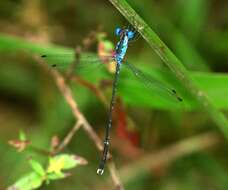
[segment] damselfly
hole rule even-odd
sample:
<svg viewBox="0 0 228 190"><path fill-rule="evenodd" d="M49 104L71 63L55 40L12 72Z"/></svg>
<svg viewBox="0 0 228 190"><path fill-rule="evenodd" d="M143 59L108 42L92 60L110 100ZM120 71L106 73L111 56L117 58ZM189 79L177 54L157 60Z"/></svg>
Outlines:
<svg viewBox="0 0 228 190"><path fill-rule="evenodd" d="M115 74L113 82L112 94L110 103L108 119L108 123L106 127L103 152L102 156L97 173L101 175L103 174L105 165L108 155L110 143L110 130L112 126L112 115L114 107L117 85L119 77L120 72L122 65L132 72L133 74L149 88L156 88L165 93L174 100L181 102L182 98L178 96L176 90L171 88L163 83L153 78L148 76L140 70L133 65L125 61L123 62L129 43L131 41L135 38L136 33L133 29L127 28L117 28L115 31L116 36L120 38L116 46L114 56L107 56L96 58L93 56L81 56L80 61L77 66L76 64L76 69L80 69L89 65L95 65L92 63L105 62L108 60L114 60L116 64ZM47 54L42 56L44 58L48 61L49 60L60 60L60 62L52 62L55 67L61 66L61 60L61 56L66 57L66 54L60 55L55 55ZM74 59L73 54L71 54L71 59L67 59L73 61ZM64 57L62 61L66 60Z"/></svg>

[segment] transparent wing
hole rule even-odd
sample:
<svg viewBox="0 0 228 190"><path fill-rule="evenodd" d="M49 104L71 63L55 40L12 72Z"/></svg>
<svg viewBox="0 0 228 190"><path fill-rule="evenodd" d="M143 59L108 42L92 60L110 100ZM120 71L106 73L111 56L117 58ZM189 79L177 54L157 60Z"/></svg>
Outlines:
<svg viewBox="0 0 228 190"><path fill-rule="evenodd" d="M183 101L182 99L177 93L175 89L171 88L167 85L154 78L153 77L146 74L139 69L137 68L133 65L127 62L124 62L124 67L125 67L132 72L137 79L143 83L146 87L151 89L160 94L157 95L160 95L164 97L165 98L169 97L173 100L180 102Z"/></svg>
<svg viewBox="0 0 228 190"><path fill-rule="evenodd" d="M98 57L97 55L93 54L82 54L79 59L79 61L76 60L75 55L74 53L69 53L65 54L46 54L41 56L47 63L50 67L52 67L62 70L60 69L65 70L70 68L75 67L74 70L78 73L86 71L97 71L98 68L102 68L106 63L106 65L115 60L116 59L112 56L106 56ZM175 89L174 89L154 78L150 75L145 74L144 72L137 68L133 65L127 62L123 62L123 67L127 69L127 74L131 73L142 83L148 88L157 93L165 99L169 98L170 99L176 101L182 101L182 99L177 93Z"/></svg>
<svg viewBox="0 0 228 190"><path fill-rule="evenodd" d="M50 67L54 67L59 69L63 69L63 70L68 68L74 64L75 68L75 70L87 70L94 69L103 65L107 64L112 61L114 61L114 57L112 56L105 56L99 57L94 54L86 54L80 55L79 59L77 60L74 53L70 53L66 54L45 54L40 56L47 62L47 63Z"/></svg>

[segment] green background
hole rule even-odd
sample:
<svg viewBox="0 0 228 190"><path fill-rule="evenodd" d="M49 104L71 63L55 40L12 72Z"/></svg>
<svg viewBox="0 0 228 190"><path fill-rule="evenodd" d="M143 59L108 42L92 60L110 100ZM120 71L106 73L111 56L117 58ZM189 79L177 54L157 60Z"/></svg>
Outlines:
<svg viewBox="0 0 228 190"><path fill-rule="evenodd" d="M60 1L48 0L44 1L34 0L1 0L0 5L0 167L0 189L5 189L31 170L27 158L31 156L45 165L48 158L30 150L19 153L6 142L12 139L17 139L19 131L23 129L33 146L48 150L50 145L51 138L57 134L61 140L72 127L75 122L69 107L56 87L53 79L48 72L39 66L31 56L35 54L73 52L75 47L81 44L87 35L98 28L107 34L107 39L114 43L118 40L114 34L114 29L118 26L122 27L130 25L108 0L72 0ZM124 129L115 124L112 131L112 153L122 180L126 189L159 189L163 190L182 189L228 189L227 176L227 145L216 125L188 92L182 86L144 40L140 36L137 41L131 43L127 55L127 60L150 75L176 89L183 99L182 103L175 102L157 89L147 89L131 75L123 70L118 88L118 96L124 108L124 112L131 120L124 126L128 134L132 132L139 140L134 144L130 137L123 137L117 132ZM217 109L227 115L228 105L228 52L228 1L198 0L180 0L170 1L132 0L128 2L168 46L181 61L188 70L191 77L196 83L207 95ZM73 175L62 180L52 182L48 185L43 184L42 189L114 189L107 169L104 177L97 176L96 171L100 156L93 143L81 128L64 152L78 154L88 160L88 165L78 167L71 171ZM102 139L107 121L107 110L100 100L90 90L78 84L70 83L80 109ZM160 157L156 157L162 150L166 151L163 157L171 158L179 148L168 149L172 144L179 143L188 139L192 140L195 147L192 152L183 153L173 159L168 160L166 164L159 164ZM112 74L101 69L91 68L79 75L97 86L102 80L112 80ZM217 138L221 141L215 144L212 149L198 147L207 142L201 141L195 144L193 137L209 133L217 134L213 138ZM140 167L144 158L152 154L156 158L147 160L151 168ZM111 85L101 90L109 101ZM96 43L88 51L96 55ZM116 118L114 123L118 123L121 118ZM67 64L72 61L66 60Z"/></svg>

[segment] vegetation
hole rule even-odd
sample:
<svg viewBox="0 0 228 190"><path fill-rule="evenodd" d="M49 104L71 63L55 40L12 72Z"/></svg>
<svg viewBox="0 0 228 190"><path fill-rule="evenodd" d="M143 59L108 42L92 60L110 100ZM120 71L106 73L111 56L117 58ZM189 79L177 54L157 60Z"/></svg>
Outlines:
<svg viewBox="0 0 228 190"><path fill-rule="evenodd" d="M226 1L189 0L159 1L94 0L44 1L34 0L32 1L0 1L0 17L0 121L1 125L0 138L1 169L0 174L0 189L8 189L118 189L195 189L227 189L227 153L228 123L227 119L228 99L228 84L227 65L228 40ZM175 89L184 101L178 102L155 86L147 88L132 75L123 69L118 87L111 141L111 156L103 176L97 176L96 171L100 159L111 91L113 74L112 69L95 64L82 70L72 67L77 55L82 59L88 56L95 60L102 54L111 54L117 40L113 32L116 26L124 27L131 24L139 34L139 39L130 44L126 59L150 76ZM59 54L70 55L60 59L47 60L40 56L46 54ZM60 62L64 67L55 68L49 67Z"/></svg>

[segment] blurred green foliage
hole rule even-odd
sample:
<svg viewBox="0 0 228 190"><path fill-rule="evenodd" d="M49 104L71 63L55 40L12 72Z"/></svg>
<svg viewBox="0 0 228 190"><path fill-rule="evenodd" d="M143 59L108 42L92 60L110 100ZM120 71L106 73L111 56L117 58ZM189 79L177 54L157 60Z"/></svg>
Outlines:
<svg viewBox="0 0 228 190"><path fill-rule="evenodd" d="M25 174L31 171L27 158L31 156L44 166L47 157L30 150L19 153L6 143L11 139L16 139L19 131L23 129L34 146L45 149L50 145L51 138L56 134L62 139L75 123L70 109L56 87L49 73L37 65L31 54L60 53L73 52L73 48L82 43L86 35L100 27L107 33L107 38L113 42L117 40L114 36L113 32L116 26L125 26L129 24L121 15L108 1L100 0L85 0L49 1L3 0L0 4L0 122L0 156L0 189L5 189ZM159 35L164 42L172 49L175 54L185 65L193 79L201 89L205 91L216 107L227 115L228 105L228 74L228 53L228 22L227 1L197 0L183 1L185 0L167 1L133 0L129 2L134 8ZM113 129L112 138L114 159L117 163L118 170L155 150L158 150L191 136L216 129L208 116L200 111L198 105L164 66L159 58L153 53L148 45L141 38L130 45L127 57L129 61L150 75L174 87L182 95L184 102L179 105L156 95L156 91L150 91L123 71L118 89L118 95L123 103L124 111L132 121L128 121L131 130L136 130L141 142L132 146L129 139L119 136L117 130ZM148 173L140 174L131 181L126 181L124 185L126 189L195 189L227 189L227 145L221 142L213 151L203 150L178 159L168 166L158 166L158 170ZM103 179L109 178L108 171L104 177L97 176L95 171L101 154L95 149L94 144L83 131L79 130L65 152L79 155L87 159L90 164L75 169L69 178L53 182L48 185L44 185L41 189L113 189L113 185ZM80 109L102 138L107 119L107 110L93 92L78 84L71 83L75 98L79 105ZM99 69L94 72L88 71L87 76L82 75L82 77L98 84L102 80L112 80L112 74ZM110 95L110 86L103 91L109 101ZM97 45L93 45L89 51L95 55ZM118 141L123 142L126 147L121 146ZM137 150L137 157L133 150ZM123 150L129 154L124 154Z"/></svg>

